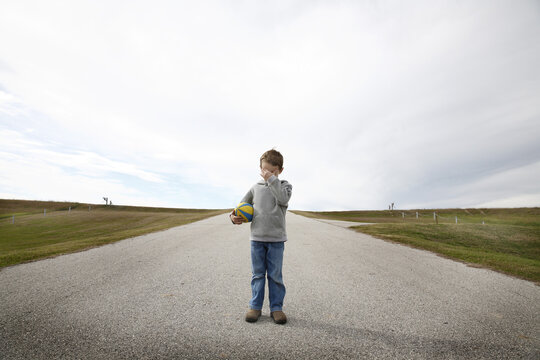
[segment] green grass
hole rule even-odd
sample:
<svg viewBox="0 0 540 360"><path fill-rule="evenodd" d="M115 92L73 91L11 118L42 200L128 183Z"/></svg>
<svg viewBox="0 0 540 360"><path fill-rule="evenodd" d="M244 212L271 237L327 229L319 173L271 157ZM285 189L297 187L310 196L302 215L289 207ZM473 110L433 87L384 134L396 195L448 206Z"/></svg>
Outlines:
<svg viewBox="0 0 540 360"><path fill-rule="evenodd" d="M509 208L507 209L456 209L406 210L404 219L401 211L365 211L323 212L293 211L298 214L310 217L328 219L374 223L369 225L351 227L356 231L371 235L375 237L431 251L447 257L465 262L473 266L485 267L540 284L540 208ZM433 218L434 210L439 214L437 225ZM420 213L416 220L416 211ZM455 225L455 216L459 218Z"/></svg>
<svg viewBox="0 0 540 360"><path fill-rule="evenodd" d="M58 202L26 201L22 200L0 200L0 268L11 265L77 251L114 242L120 240L185 224L223 213L230 210L184 209L119 206L91 205L91 210L88 209L89 204ZM43 208L47 209L46 216L43 215ZM13 214L16 222L11 224ZM71 205L71 212L67 211Z"/></svg>

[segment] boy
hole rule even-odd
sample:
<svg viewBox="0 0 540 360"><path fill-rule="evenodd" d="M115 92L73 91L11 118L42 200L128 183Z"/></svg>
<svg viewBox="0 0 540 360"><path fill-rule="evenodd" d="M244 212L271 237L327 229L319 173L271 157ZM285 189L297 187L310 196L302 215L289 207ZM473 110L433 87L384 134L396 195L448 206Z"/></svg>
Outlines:
<svg viewBox="0 0 540 360"><path fill-rule="evenodd" d="M282 310L284 296L286 291L282 278L282 269L284 242L287 241L285 217L293 186L286 181L278 179L278 175L283 171L283 156L277 151L273 149L264 153L260 159L260 174L263 179L251 187L241 201L252 204L254 208L253 218L251 224L251 248L252 278L251 282L252 298L249 303L250 308L246 315L245 320L249 322L255 322L260 317L264 298L265 284L265 274L267 275L271 316L276 324L285 324L287 319ZM241 216L234 216L234 209L230 216L232 223L239 225L244 221Z"/></svg>

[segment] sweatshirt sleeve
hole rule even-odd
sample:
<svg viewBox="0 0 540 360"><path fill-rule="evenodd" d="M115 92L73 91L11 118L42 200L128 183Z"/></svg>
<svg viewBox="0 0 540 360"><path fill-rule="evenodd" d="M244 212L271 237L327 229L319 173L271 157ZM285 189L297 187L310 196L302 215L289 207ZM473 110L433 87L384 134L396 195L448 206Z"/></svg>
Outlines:
<svg viewBox="0 0 540 360"><path fill-rule="evenodd" d="M244 202L246 203L253 204L253 188L251 188L244 196L241 200L240 203Z"/></svg>
<svg viewBox="0 0 540 360"><path fill-rule="evenodd" d="M292 185L284 180L280 180L273 174L268 180L269 187L271 191L276 199L278 204L282 206L287 206L292 193Z"/></svg>

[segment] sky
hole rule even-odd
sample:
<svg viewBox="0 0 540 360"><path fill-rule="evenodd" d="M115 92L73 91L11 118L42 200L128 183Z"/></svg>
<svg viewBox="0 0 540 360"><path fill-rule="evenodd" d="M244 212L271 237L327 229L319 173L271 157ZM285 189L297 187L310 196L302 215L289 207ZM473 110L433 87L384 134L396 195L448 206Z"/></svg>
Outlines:
<svg viewBox="0 0 540 360"><path fill-rule="evenodd" d="M104 203L101 197L108 196L113 204L195 208L233 208L254 183L260 180L259 157L273 147L284 155L284 170L280 177L293 185L289 209L316 210L386 209L392 201L397 209L540 206L540 1L180 1L45 1L3 0L0 15L0 198Z"/></svg>

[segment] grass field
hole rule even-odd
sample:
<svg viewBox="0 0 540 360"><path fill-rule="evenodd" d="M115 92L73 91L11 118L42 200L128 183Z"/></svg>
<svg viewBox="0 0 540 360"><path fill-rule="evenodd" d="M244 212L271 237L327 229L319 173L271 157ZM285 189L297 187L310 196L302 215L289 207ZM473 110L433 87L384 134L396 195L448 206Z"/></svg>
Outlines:
<svg viewBox="0 0 540 360"><path fill-rule="evenodd" d="M185 224L223 213L230 210L181 209L122 206L115 205L111 206L79 203L7 200L0 200L0 268L7 266L57 255L81 250L114 242L120 240ZM12 215L15 215L15 220L12 224Z"/></svg>
<svg viewBox="0 0 540 360"><path fill-rule="evenodd" d="M371 235L381 239L388 240L431 251L450 258L466 262L470 265L488 268L531 281L540 284L540 208L509 208L507 209L441 209L421 210L367 211L320 212L298 211L293 212L308 217L370 223L374 224L351 227L356 231ZM438 225L434 222L433 211L438 213ZM420 214L416 219L416 211ZM458 223L454 223L457 215Z"/></svg>

